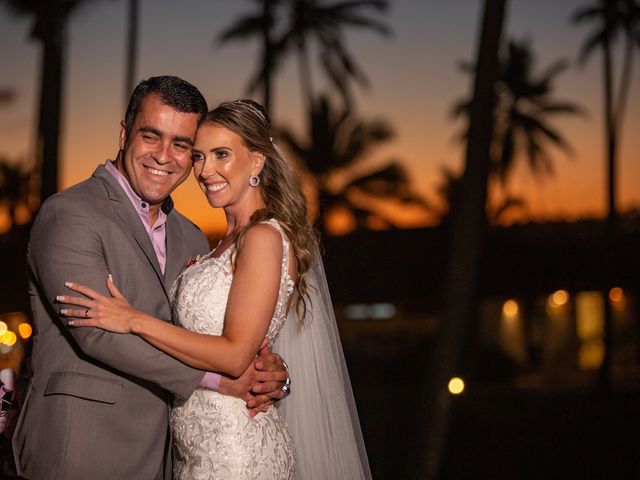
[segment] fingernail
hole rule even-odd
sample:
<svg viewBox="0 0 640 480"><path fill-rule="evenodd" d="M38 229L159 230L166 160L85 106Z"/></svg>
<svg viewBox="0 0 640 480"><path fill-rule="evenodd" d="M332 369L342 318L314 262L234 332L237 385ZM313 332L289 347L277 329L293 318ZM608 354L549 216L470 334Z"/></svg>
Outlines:
<svg viewBox="0 0 640 480"><path fill-rule="evenodd" d="M64 296L56 296L56 300L62 302L64 300Z"/></svg>
<svg viewBox="0 0 640 480"><path fill-rule="evenodd" d="M75 322L72 320L68 322L68 325L73 326L74 326Z"/></svg>
<svg viewBox="0 0 640 480"><path fill-rule="evenodd" d="M70 287L74 285L70 282L65 282L65 286L68 287Z"/></svg>
<svg viewBox="0 0 640 480"><path fill-rule="evenodd" d="M60 312L61 315L66 315L68 312L68 310L66 309L61 309Z"/></svg>
<svg viewBox="0 0 640 480"><path fill-rule="evenodd" d="M111 274L109 272L108 277L108 279L113 282L113 278Z"/></svg>

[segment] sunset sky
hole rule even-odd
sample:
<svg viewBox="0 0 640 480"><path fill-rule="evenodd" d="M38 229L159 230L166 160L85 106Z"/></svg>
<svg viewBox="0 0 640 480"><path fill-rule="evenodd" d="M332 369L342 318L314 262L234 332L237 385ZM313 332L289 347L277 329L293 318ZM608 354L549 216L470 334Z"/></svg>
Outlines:
<svg viewBox="0 0 640 480"><path fill-rule="evenodd" d="M440 183L442 165L458 170L462 164L462 149L453 138L462 125L451 122L449 114L454 102L468 95L471 79L457 68L460 62L475 57L481 0L392 0L385 20L394 32L389 39L367 31L348 33L348 46L371 80L371 89L357 94L357 114L366 119L385 118L397 133L394 139L371 154L370 165L378 165L392 158L401 160L409 170L417 190L433 202L437 202L436 186ZM537 56L535 72L542 72L554 61L565 57L572 66L557 78L554 98L579 103L589 114L584 117L559 117L551 123L561 130L576 152L571 157L552 149L556 175L543 179L534 178L525 167L518 169L509 187L510 193L525 197L528 207L518 220L573 219L588 216L602 216L605 210L605 169L602 124L602 79L600 54L596 53L584 67L576 65L577 52L592 27L572 25L568 17L580 6L595 0L512 0L507 11L506 37L528 38ZM61 156L61 188L87 178L98 164L116 154L120 119L124 111L124 48L126 20L126 1L93 0L79 10L71 20L69 32ZM244 88L258 60L258 43L216 45L214 38L241 14L254 8L254 2L231 0L141 0L138 79L160 74L176 74L199 86L210 104L247 95ZM32 157L36 121L40 52L40 46L28 39L30 20L11 16L4 7L0 7L0 89L9 88L16 90L16 100L0 109L0 156L16 159ZM636 68L625 118L620 155L619 196L621 209L640 208L640 69ZM300 131L304 121L295 58L289 56L275 80L274 120ZM207 231L220 227L220 214L211 211L191 177L174 197L179 209ZM327 84L317 69L313 80L318 89Z"/></svg>

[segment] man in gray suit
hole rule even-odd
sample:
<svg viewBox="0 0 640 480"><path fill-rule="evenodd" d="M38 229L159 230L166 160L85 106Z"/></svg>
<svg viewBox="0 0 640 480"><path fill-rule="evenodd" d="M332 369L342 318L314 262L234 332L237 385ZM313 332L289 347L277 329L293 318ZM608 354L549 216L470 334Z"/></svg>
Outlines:
<svg viewBox="0 0 640 480"><path fill-rule="evenodd" d="M60 315L56 297L65 293L64 282L74 280L107 295L106 280L109 274L135 308L171 322L170 285L192 259L209 251L206 239L199 229L174 209L169 195L191 172L191 149L198 124L207 110L205 99L195 87L177 77L154 77L139 84L132 95L120 135L120 149L116 161L99 166L89 179L51 197L42 206L32 229L28 258L30 273L30 293L34 330L31 364L33 375L13 441L18 473L28 479L102 480L123 479L171 479L169 420L169 408L173 397L188 398L196 387L203 386L246 399L250 408L283 397L282 386L286 375L279 357L264 350L244 375L235 380L191 368L163 353L135 335L120 335L97 329L72 329Z"/></svg>

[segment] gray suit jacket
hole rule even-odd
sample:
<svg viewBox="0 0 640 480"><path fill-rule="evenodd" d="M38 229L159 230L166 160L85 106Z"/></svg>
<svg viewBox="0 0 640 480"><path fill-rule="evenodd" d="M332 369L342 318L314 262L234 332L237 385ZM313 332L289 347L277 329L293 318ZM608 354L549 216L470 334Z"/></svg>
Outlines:
<svg viewBox="0 0 640 480"><path fill-rule="evenodd" d="M206 239L200 230L174 209L169 213L167 221L167 265L163 276L148 235L128 197L105 167L100 165L89 179L53 196L43 204L32 228L28 258L30 271L30 295L34 329L31 363L33 377L14 437L13 444L19 474L30 479L98 480L171 478L168 418L172 395L187 398L201 381L204 372L189 367L158 350L137 336L116 334L93 328L68 328L64 319L57 315L61 306L54 301L57 295L74 293L64 287L65 280L79 282L107 295L105 279L110 272L117 286L135 308L171 322L169 288L190 259L209 250Z"/></svg>

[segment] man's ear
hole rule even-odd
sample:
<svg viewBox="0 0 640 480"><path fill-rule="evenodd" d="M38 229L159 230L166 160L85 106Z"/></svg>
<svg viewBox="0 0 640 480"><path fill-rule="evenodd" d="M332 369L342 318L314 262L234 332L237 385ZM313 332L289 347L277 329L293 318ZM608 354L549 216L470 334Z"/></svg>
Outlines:
<svg viewBox="0 0 640 480"><path fill-rule="evenodd" d="M124 120L122 121L121 122L121 129L120 133L119 146L120 150L124 150L127 138L126 137L126 131L125 124Z"/></svg>

